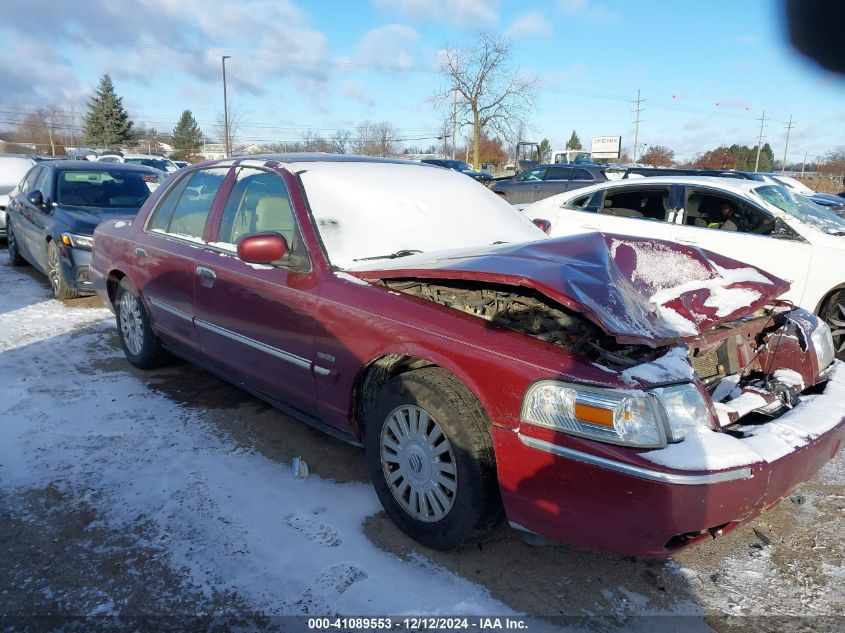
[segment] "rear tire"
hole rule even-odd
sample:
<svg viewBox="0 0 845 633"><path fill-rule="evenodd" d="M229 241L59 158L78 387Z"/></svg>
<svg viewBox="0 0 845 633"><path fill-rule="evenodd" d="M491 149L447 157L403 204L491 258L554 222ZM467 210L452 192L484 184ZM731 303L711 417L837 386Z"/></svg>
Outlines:
<svg viewBox="0 0 845 633"><path fill-rule="evenodd" d="M18 246L17 237L14 233L11 221L7 215L7 248L11 264L14 266L22 266L28 263L21 255Z"/></svg>
<svg viewBox="0 0 845 633"><path fill-rule="evenodd" d="M48 277L54 297L60 300L80 298L80 293L70 288L65 277L61 262L59 250L56 244L55 240L50 240L47 245L48 265Z"/></svg>
<svg viewBox="0 0 845 633"><path fill-rule="evenodd" d="M402 531L425 546L437 549L451 549L480 538L500 521L502 513L489 420L473 393L454 376L438 368L424 368L397 376L384 386L366 417L364 443L370 476L377 494L386 512Z"/></svg>
<svg viewBox="0 0 845 633"><path fill-rule="evenodd" d="M833 339L836 358L840 360L845 360L845 290L839 290L833 294L820 311L819 316L830 328Z"/></svg>
<svg viewBox="0 0 845 633"><path fill-rule="evenodd" d="M148 315L141 299L135 288L125 276L121 281L117 291L115 303L115 309L118 332L122 348L127 359L132 365L141 369L152 369L162 365L166 357L158 338L151 329Z"/></svg>

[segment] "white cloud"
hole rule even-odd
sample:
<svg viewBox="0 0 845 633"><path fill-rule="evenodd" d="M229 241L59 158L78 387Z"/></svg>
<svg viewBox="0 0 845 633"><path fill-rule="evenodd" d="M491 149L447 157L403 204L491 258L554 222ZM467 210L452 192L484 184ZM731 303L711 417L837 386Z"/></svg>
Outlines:
<svg viewBox="0 0 845 633"><path fill-rule="evenodd" d="M411 27L398 24L389 24L372 29L365 34L356 46L355 61L382 66L391 66L401 68L409 68L413 66L415 57L412 48L419 38L419 34Z"/></svg>
<svg viewBox="0 0 845 633"><path fill-rule="evenodd" d="M537 9L516 19L506 31L505 35L512 38L531 36L547 36L551 34L553 29L549 23Z"/></svg>
<svg viewBox="0 0 845 633"><path fill-rule="evenodd" d="M0 78L15 78L21 59L27 59L27 72L34 87L44 85L43 92L51 93L88 80L80 76L108 72L116 79L143 85L165 74L171 78L177 72L201 82L220 82L221 54L230 51L249 51L249 56L234 53L227 63L231 88L253 94L261 94L267 82L286 76L295 79L298 89L312 92L327 80L327 68L310 60L326 57L327 40L324 34L310 27L307 15L289 0L261 0L246 5L232 1L214 3L213 9L203 0L140 0L129 15L120 4L107 0L88 0L79 4L53 0L43 0L43 10L32 12L25 0L8 0L0 4L0 22L8 33L5 47L29 49L36 43L29 33L51 33L51 46L38 46L34 52L23 57L7 55L0 62ZM37 96L37 89L28 89L30 98Z"/></svg>
<svg viewBox="0 0 845 633"><path fill-rule="evenodd" d="M490 27L498 23L498 17L499 0L373 0L374 6L381 12L392 15L397 15L412 21L432 21L470 29Z"/></svg>

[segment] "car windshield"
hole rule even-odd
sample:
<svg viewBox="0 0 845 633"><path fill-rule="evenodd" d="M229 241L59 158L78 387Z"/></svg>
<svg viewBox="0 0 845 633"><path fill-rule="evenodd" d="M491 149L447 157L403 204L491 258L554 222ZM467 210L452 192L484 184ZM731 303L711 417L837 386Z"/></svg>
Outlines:
<svg viewBox="0 0 845 633"><path fill-rule="evenodd" d="M361 162L306 163L306 169L300 175L317 228L331 263L339 268L353 268L364 260L413 251L425 252L490 245L499 242L523 242L543 239L549 237L523 215L494 193L455 171L423 168L416 165Z"/></svg>
<svg viewBox="0 0 845 633"><path fill-rule="evenodd" d="M169 171L177 169L176 166L166 159L131 158L126 158L123 162L130 164L137 164L155 168L164 171Z"/></svg>
<svg viewBox="0 0 845 633"><path fill-rule="evenodd" d="M161 182L162 177L154 173L147 173L111 170L72 170L60 171L58 175L56 201L58 205L73 206L81 206L97 208L127 208L138 209Z"/></svg>
<svg viewBox="0 0 845 633"><path fill-rule="evenodd" d="M826 233L838 235L845 235L845 219L833 213L803 197L794 194L785 187L778 185L771 185L755 188L754 193L767 202L782 210L804 223Z"/></svg>

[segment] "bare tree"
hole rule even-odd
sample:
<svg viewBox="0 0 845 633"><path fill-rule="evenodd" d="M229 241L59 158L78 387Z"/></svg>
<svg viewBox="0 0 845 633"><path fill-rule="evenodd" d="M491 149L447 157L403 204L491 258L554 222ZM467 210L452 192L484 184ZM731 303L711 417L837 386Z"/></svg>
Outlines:
<svg viewBox="0 0 845 633"><path fill-rule="evenodd" d="M444 49L440 73L450 81L450 87L435 96L435 100L441 103L450 103L455 89L460 96L457 105L458 117L466 124L472 125L473 139L473 163L478 164L480 139L483 128L489 126L502 137L513 138L516 127L525 120L533 105L538 81L536 76L526 75L511 66L511 44L509 40L491 31L480 31L475 47L469 51L450 46Z"/></svg>
<svg viewBox="0 0 845 633"><path fill-rule="evenodd" d="M351 140L351 146L354 153L363 155L376 156L390 156L398 153L398 133L392 123L385 121L374 123L366 121L357 126L355 133Z"/></svg>
<svg viewBox="0 0 845 633"><path fill-rule="evenodd" d="M340 129L335 132L331 142L333 153L341 154L345 154L350 144L351 134L349 130L344 129Z"/></svg>
<svg viewBox="0 0 845 633"><path fill-rule="evenodd" d="M218 135L222 143L233 151L234 147L234 140L244 121L244 115L242 111L234 108L230 103L228 109L228 145L226 137L226 118L223 113L218 116L214 128Z"/></svg>

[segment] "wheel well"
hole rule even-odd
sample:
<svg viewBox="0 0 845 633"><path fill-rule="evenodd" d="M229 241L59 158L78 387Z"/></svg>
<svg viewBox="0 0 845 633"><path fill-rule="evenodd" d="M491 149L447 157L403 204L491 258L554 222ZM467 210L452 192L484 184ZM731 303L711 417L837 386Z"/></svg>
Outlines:
<svg viewBox="0 0 845 633"><path fill-rule="evenodd" d="M814 312L816 315L820 315L822 311L833 296L837 293L841 291L845 290L845 284L840 284L829 291L822 299L818 304Z"/></svg>
<svg viewBox="0 0 845 633"><path fill-rule="evenodd" d="M404 373L425 367L437 366L429 361L412 356L396 354L390 354L378 358L369 363L362 371L355 386L353 397L353 408L354 420L357 425L359 433L363 435L366 412L373 403L382 387L395 377Z"/></svg>
<svg viewBox="0 0 845 633"><path fill-rule="evenodd" d="M118 270L114 270L109 273L106 286L110 303L114 305L116 298L116 293L121 281L125 276L125 274Z"/></svg>

